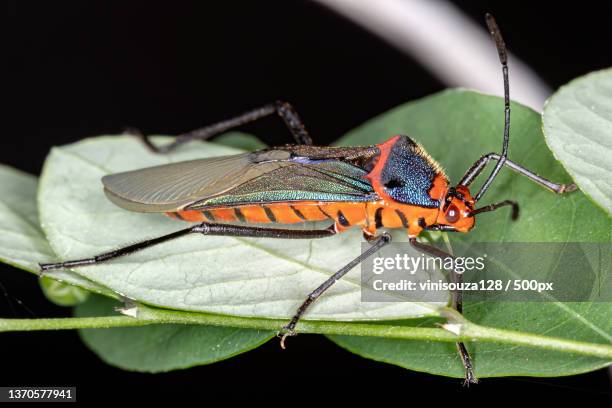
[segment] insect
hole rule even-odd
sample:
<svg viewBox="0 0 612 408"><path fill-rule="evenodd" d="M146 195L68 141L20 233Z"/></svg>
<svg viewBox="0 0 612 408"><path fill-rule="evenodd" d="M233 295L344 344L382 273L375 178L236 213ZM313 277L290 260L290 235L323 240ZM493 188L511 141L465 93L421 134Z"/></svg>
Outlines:
<svg viewBox="0 0 612 408"><path fill-rule="evenodd" d="M281 117L297 142L248 153L182 162L103 176L104 192L110 201L127 210L140 212L165 213L174 218L196 224L179 231L88 258L40 265L41 271L97 264L190 234L291 239L308 239L329 237L353 227L361 228L370 247L311 292L283 330L282 346L286 336L295 334L296 325L312 303L345 274L391 241L391 236L380 229L402 228L407 231L410 245L431 256L447 258L451 255L435 247L420 243L416 238L424 231L468 232L474 227L476 215L510 205L513 219L518 217L519 206L515 201L507 200L475 208L504 166L558 194L576 190L575 184L556 184L537 175L508 158L510 119L509 81L506 48L500 32L492 16L486 15L486 22L497 48L501 64L504 84L504 127L502 153L487 153L476 161L454 188L442 170L421 146L407 136L395 136L380 144L361 147L329 147L313 146L311 138L295 110L287 102L276 102L213 125L177 136L170 144L158 147L142 134L138 135L150 150L157 153L167 153L189 141L207 139L241 125L275 114ZM330 227L319 229L299 230L252 224L289 224L332 220ZM466 382L476 382L471 358L464 343L456 343L465 368ZM472 195L468 188L490 162L495 162L495 166L476 194ZM462 310L461 292L455 292L451 304L458 312ZM454 281L461 281L461 274L452 272Z"/></svg>

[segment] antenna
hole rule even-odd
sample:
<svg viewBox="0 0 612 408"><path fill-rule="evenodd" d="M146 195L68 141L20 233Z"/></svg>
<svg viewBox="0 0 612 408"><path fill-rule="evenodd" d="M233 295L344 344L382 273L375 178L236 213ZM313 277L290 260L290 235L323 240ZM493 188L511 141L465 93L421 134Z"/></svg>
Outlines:
<svg viewBox="0 0 612 408"><path fill-rule="evenodd" d="M499 57L502 67L504 86L504 103L505 107L504 128L502 153L495 167L478 192L474 198L477 202L481 198L488 189L492 182L506 162L508 151L510 124L510 106L509 83L506 46L498 26L492 14L486 13L485 18L488 29L496 45Z"/></svg>

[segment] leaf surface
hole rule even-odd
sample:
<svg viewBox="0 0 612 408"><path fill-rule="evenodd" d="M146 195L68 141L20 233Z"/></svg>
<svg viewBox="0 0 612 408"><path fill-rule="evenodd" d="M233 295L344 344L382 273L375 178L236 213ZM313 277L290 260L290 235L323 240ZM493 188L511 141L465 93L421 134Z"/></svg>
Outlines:
<svg viewBox="0 0 612 408"><path fill-rule="evenodd" d="M151 326L98 329L80 329L80 336L88 347L107 363L126 370L146 372L163 372L195 366L209 364L232 357L258 347L276 334L268 331L197 325L173 324L157 324ZM110 299L98 296L94 297L76 308L76 316L81 317L108 315L118 303Z"/></svg>
<svg viewBox="0 0 612 408"><path fill-rule="evenodd" d="M562 87L547 101L543 115L544 133L549 147L571 175L584 193L588 195L612 216L612 135L612 68L587 74L574 80Z"/></svg>

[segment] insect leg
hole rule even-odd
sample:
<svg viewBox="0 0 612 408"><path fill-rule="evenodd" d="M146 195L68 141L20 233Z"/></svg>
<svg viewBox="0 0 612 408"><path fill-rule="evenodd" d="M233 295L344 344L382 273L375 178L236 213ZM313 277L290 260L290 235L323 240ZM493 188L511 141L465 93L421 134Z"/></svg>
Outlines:
<svg viewBox="0 0 612 408"><path fill-rule="evenodd" d="M294 239L310 239L327 237L336 234L336 232L333 225L325 229L317 230L296 230L276 228L265 228L227 224L202 223L189 228L184 229L159 237L134 244L88 258L54 263L40 264L41 273L48 270L70 268L96 264L120 257L125 256L146 248L184 236L193 233L197 233L205 235L220 236L258 237L271 238Z"/></svg>
<svg viewBox="0 0 612 408"><path fill-rule="evenodd" d="M275 113L282 119L292 134L298 144L308 145L312 145L312 140L301 119L290 103L282 101L278 101L246 112L238 116L192 131L178 135L171 143L161 146L155 146L148 137L136 130L131 131L135 136L139 137L146 146L152 151L156 153L166 153L185 143L195 140L206 140L232 129L271 115Z"/></svg>
<svg viewBox="0 0 612 408"><path fill-rule="evenodd" d="M507 158L503 164L512 170L528 178L533 181L558 194L574 191L576 190L576 185L572 183L570 184L557 184L541 177L531 171L508 159ZM459 183L460 185L469 186L480 174L488 162L494 160L499 161L501 157L496 153L490 153L485 155L484 155L471 166L465 174Z"/></svg>
<svg viewBox="0 0 612 408"><path fill-rule="evenodd" d="M468 385L471 383L478 383L473 370L473 365L468 350L463 342L458 342L457 347L465 369L465 384ZM433 246L420 243L414 238L410 238L409 241L414 248L434 257L445 259L448 258L454 258L452 255ZM452 294L452 307L460 313L462 313L462 292L456 289ZM451 276L454 283L460 284L463 279L462 274L456 273L453 269Z"/></svg>
<svg viewBox="0 0 612 408"><path fill-rule="evenodd" d="M71 268L96 264L107 261L112 259L131 254L138 251L176 238L192 233L192 228L187 228L162 236L134 244L88 258L67 261L55 263L47 263L39 264L41 274L49 270Z"/></svg>
<svg viewBox="0 0 612 408"><path fill-rule="evenodd" d="M366 259L391 242L391 235L385 233L370 241L372 245L356 258L340 269L307 296L306 300L300 305L295 314L287 325L283 327L284 332L281 338L281 348L285 348L285 341L287 337L295 335L295 327L310 305L318 299L322 294L347 273Z"/></svg>

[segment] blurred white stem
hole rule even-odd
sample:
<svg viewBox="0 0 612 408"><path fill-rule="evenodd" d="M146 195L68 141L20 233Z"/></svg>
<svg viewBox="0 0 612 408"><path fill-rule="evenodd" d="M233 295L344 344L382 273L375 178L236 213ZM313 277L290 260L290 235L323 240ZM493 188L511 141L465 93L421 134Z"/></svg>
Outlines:
<svg viewBox="0 0 612 408"><path fill-rule="evenodd" d="M481 26L476 24L450 3L440 0L315 0L368 29L399 49L408 53L419 61L441 80L450 86L465 87L492 94L503 95L503 85L500 66L495 47L484 26L484 14ZM511 94L513 99L540 111L551 91L533 71L517 58L509 55ZM503 22L498 22L503 32L504 27Z"/></svg>

